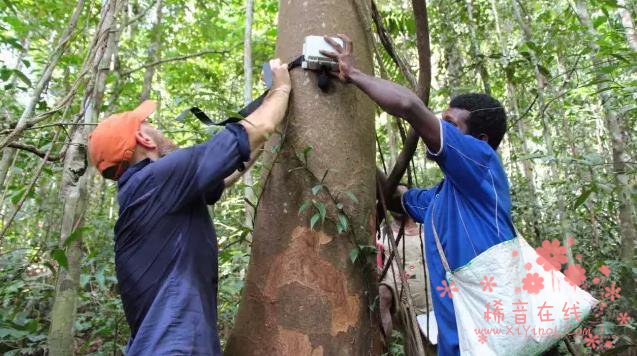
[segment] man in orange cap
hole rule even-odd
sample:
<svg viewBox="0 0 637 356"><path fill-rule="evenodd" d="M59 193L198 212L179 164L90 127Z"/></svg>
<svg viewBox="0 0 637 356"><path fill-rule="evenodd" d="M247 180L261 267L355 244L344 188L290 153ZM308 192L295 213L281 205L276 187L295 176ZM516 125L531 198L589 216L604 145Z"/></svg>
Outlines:
<svg viewBox="0 0 637 356"><path fill-rule="evenodd" d="M287 65L277 59L270 61L273 79L272 89L261 106L244 120L228 126L205 143L186 148L179 149L156 128L145 121L155 111L155 103L147 100L133 111L113 115L102 121L90 135L88 148L91 161L105 178L116 180L118 185L119 217L115 227L115 258L118 282L124 309L131 332L126 354L135 355L221 355L216 323L217 291L217 243L213 225L206 206L215 203L220 197L225 185L224 180L250 159L251 152L259 148L284 117L291 88Z"/></svg>

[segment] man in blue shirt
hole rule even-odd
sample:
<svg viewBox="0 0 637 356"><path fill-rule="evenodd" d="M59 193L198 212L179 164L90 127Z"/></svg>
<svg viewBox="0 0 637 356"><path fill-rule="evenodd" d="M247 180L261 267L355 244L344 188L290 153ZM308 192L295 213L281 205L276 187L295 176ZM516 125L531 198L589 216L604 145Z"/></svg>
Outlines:
<svg viewBox="0 0 637 356"><path fill-rule="evenodd" d="M424 244L432 294L434 311L439 329L438 355L459 355L458 324L455 317L452 298L456 288L447 284L443 262L436 246L434 230L438 235L449 266L452 271L467 264L472 259L489 248L515 236L511 216L511 204L507 177L496 151L506 131L506 116L503 108L498 101L485 94L466 94L453 98L440 121L413 92L397 84L362 73L354 66L351 41L345 35L339 35L344 43L344 47L326 37L336 52L322 53L339 61L339 72L333 73L343 81L352 83L362 90L384 110L390 114L405 119L415 130L424 141L428 149L428 156L438 164L445 176L441 183L428 189L412 189L401 194L403 210L424 227Z"/></svg>
<svg viewBox="0 0 637 356"><path fill-rule="evenodd" d="M284 117L291 88L287 65L277 60L270 61L274 86L261 106L244 120L237 124L228 124L226 128L204 143L180 150L158 130L145 121L155 111L155 102L146 101L133 111L114 115L100 122L89 138L89 154L92 162L104 177L118 181L119 217L115 227L115 258L118 282L125 313L131 332L127 353L131 355L221 355L216 323L218 273L217 268L217 243L213 225L206 206L215 203L228 183L228 177L250 159L251 151L256 151L265 141Z"/></svg>

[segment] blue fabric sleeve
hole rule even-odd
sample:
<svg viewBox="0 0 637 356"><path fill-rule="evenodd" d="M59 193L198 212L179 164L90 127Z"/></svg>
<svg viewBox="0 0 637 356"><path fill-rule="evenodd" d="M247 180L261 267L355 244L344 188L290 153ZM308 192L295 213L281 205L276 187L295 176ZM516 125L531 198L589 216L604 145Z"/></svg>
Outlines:
<svg viewBox="0 0 637 356"><path fill-rule="evenodd" d="M488 177L489 166L493 157L496 153L487 142L478 139L472 136L463 134L457 127L441 119L441 145L439 151L434 153L428 150L428 156L440 166L446 178L460 191L470 192L480 185L482 181Z"/></svg>
<svg viewBox="0 0 637 356"><path fill-rule="evenodd" d="M158 160L152 165L154 178L157 182L160 201L171 211L177 210L197 197L204 199L208 204L212 204L219 199L224 187L223 179L238 169L243 167L243 162L250 160L250 148L247 134L244 127L239 124L228 124L226 128L204 143L175 151Z"/></svg>
<svg viewBox="0 0 637 356"><path fill-rule="evenodd" d="M415 221L422 224L424 219L425 212L433 197L435 192L435 188L423 189L415 188L417 189L411 189L404 193L401 198L403 208L410 217Z"/></svg>

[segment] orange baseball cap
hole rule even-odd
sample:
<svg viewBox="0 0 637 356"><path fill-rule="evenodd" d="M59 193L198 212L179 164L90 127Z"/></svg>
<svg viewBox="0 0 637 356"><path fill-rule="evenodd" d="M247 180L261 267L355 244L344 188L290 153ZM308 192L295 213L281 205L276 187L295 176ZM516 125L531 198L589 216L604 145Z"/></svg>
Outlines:
<svg viewBox="0 0 637 356"><path fill-rule="evenodd" d="M146 100L132 111L114 114L100 122L95 129L89 136L88 145L89 156L91 161L103 177L114 180L117 180L128 167L135 151L136 143L135 135L141 124L156 110L157 102L150 100Z"/></svg>

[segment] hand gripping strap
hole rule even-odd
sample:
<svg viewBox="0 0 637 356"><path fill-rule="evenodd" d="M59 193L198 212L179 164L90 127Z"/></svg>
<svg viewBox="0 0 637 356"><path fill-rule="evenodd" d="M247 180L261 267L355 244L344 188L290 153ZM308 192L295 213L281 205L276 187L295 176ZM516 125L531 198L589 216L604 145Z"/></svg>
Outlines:
<svg viewBox="0 0 637 356"><path fill-rule="evenodd" d="M264 66L264 80L268 89L256 99L254 100L238 111L241 118L231 117L219 122L212 121L209 116L205 114L202 110L197 107L192 107L181 112L176 119L178 121L184 121L188 113L192 113L199 121L206 125L225 126L226 124L240 121L250 115L259 107L260 107L270 90L272 85L272 73L268 62ZM302 55L287 64L288 70L291 70L302 65L304 57Z"/></svg>

